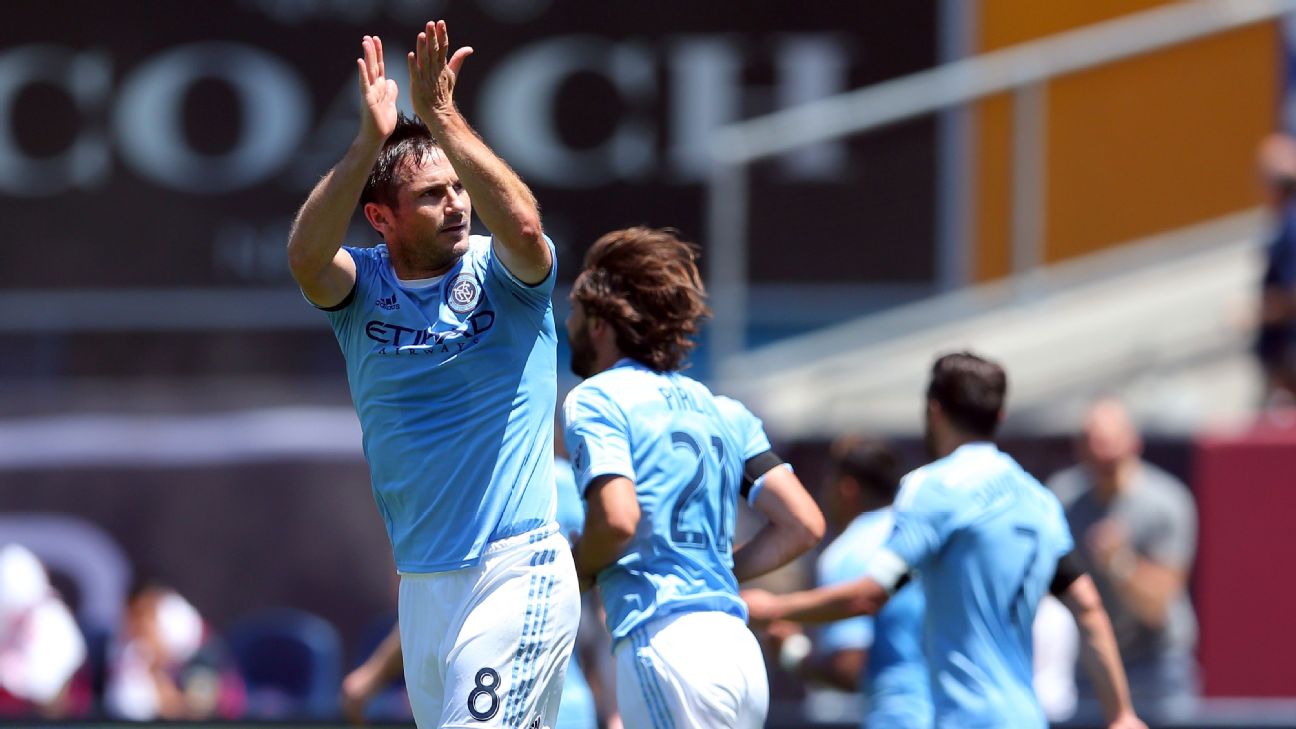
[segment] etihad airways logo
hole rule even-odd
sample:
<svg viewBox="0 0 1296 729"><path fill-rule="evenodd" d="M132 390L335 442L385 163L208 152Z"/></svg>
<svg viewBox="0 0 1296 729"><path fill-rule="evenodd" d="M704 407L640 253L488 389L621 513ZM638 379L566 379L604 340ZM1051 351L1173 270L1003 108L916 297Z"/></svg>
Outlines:
<svg viewBox="0 0 1296 729"><path fill-rule="evenodd" d="M437 353L452 354L460 352L480 342L480 337L494 326L495 314L490 309L477 312L451 329L435 330L431 327L424 329L417 329L377 320L369 320L365 326L366 337L384 346L375 351L379 354L432 354Z"/></svg>

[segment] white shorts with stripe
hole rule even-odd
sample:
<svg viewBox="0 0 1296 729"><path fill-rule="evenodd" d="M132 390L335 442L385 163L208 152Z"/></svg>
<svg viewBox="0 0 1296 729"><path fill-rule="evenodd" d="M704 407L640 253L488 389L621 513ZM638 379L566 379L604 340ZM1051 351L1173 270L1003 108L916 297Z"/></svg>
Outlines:
<svg viewBox="0 0 1296 729"><path fill-rule="evenodd" d="M579 589L569 546L554 524L529 533L491 543L479 565L450 572L400 575L399 619L407 689L416 722L420 729L497 727L515 729L547 729L554 725L580 615Z"/></svg>
<svg viewBox="0 0 1296 729"><path fill-rule="evenodd" d="M615 647L618 706L626 729L757 729L764 725L769 703L768 683L761 648L745 623L732 615L716 612L691 612L660 618L635 629Z"/></svg>

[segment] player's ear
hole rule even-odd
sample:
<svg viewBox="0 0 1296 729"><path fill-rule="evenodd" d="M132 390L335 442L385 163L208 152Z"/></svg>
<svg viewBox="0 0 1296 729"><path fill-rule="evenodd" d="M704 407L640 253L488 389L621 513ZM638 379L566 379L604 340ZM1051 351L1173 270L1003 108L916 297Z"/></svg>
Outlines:
<svg viewBox="0 0 1296 729"><path fill-rule="evenodd" d="M385 240L387 231L390 226L390 211L387 206L372 202L368 202L363 207L363 212L366 219L374 229L379 232Z"/></svg>
<svg viewBox="0 0 1296 729"><path fill-rule="evenodd" d="M934 399L927 399L927 414L930 419L941 414L942 410L939 403Z"/></svg>

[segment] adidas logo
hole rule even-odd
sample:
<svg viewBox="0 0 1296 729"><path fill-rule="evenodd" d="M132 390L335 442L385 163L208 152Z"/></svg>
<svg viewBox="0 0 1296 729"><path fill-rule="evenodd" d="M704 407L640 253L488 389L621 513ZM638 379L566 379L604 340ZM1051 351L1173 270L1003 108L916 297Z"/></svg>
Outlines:
<svg viewBox="0 0 1296 729"><path fill-rule="evenodd" d="M395 293L390 296L385 298L381 297L375 301L375 305L385 310L391 311L399 308L399 304L397 303Z"/></svg>

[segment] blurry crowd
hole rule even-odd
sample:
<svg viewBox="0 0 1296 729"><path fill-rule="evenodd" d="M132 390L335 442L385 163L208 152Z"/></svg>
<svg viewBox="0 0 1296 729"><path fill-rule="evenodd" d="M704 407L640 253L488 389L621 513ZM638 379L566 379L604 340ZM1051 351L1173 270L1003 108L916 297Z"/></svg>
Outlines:
<svg viewBox="0 0 1296 729"><path fill-rule="evenodd" d="M165 584L145 580L131 588L120 627L110 637L84 633L72 610L52 584L48 571L34 552L19 543L0 545L0 719L37 716L49 719L88 716L101 713L124 720L198 720L240 717L245 703L244 683L228 652L192 604Z"/></svg>

